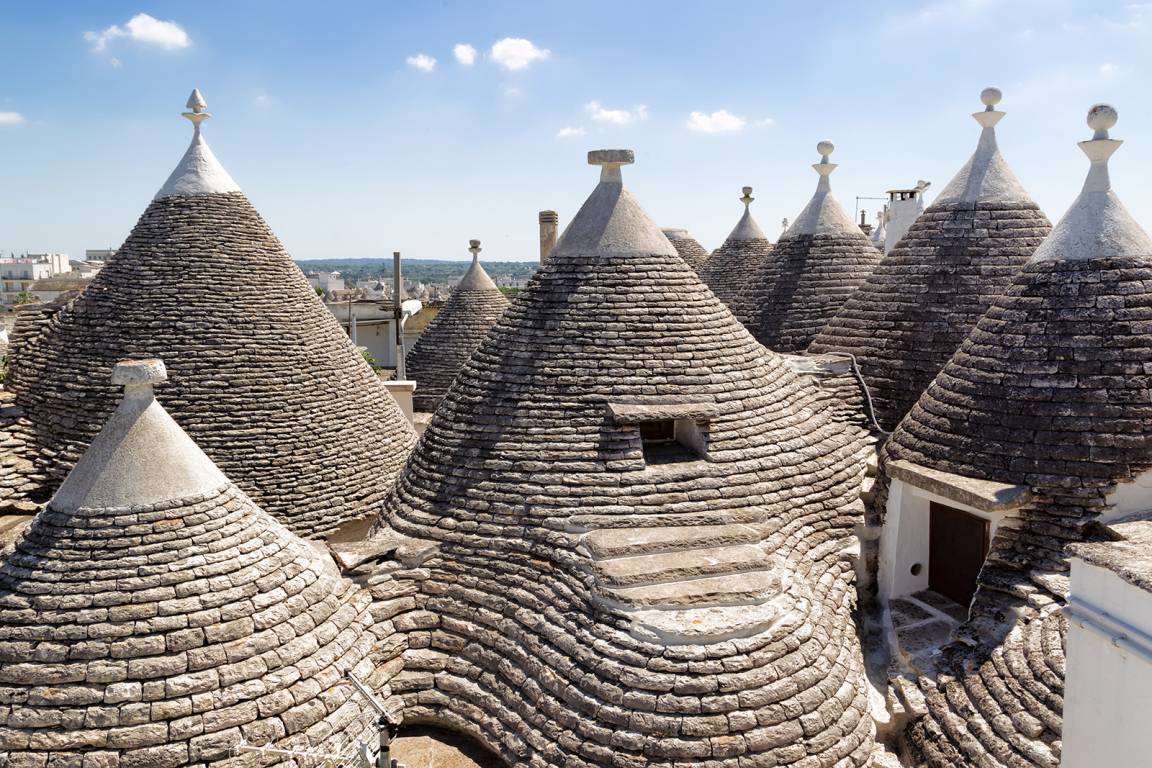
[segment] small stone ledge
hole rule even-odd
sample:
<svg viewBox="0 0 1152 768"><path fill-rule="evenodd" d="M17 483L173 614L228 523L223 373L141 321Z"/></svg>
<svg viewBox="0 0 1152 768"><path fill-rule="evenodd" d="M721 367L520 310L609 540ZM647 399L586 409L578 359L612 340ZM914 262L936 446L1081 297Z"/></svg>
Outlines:
<svg viewBox="0 0 1152 768"><path fill-rule="evenodd" d="M633 396L614 399L606 403L607 413L615 424L631 424L669 419L689 419L699 421L706 421L715 418L720 411L713 396Z"/></svg>
<svg viewBox="0 0 1152 768"><path fill-rule="evenodd" d="M1152 518L1122 520L1102 527L1116 540L1110 541L1072 544L1067 548L1070 555L1098 567L1111 571L1124 580L1143 590L1152 592Z"/></svg>
<svg viewBox="0 0 1152 768"><path fill-rule="evenodd" d="M1007 484L967 477L927 467L905 460L886 461L885 469L890 478L903 481L914 486L976 509L987 512L1004 512L1019 508L1031 500L1032 492L1028 486Z"/></svg>

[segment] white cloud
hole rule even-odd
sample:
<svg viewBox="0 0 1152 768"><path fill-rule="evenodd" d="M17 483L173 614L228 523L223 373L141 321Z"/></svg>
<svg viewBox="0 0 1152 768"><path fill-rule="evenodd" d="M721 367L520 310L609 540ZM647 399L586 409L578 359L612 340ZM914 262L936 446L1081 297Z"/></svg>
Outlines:
<svg viewBox="0 0 1152 768"><path fill-rule="evenodd" d="M648 114L646 105L639 105L632 110L608 109L594 101L586 104L586 109L590 114L591 118L596 121L618 125L625 125L647 119Z"/></svg>
<svg viewBox="0 0 1152 768"><path fill-rule="evenodd" d="M551 50L538 47L528 39L507 37L497 41L490 50L490 58L500 66L511 71L516 71L525 69L535 62L548 59L551 55Z"/></svg>
<svg viewBox="0 0 1152 768"><path fill-rule="evenodd" d="M582 127L565 127L556 133L556 138L564 138L585 136L586 130Z"/></svg>
<svg viewBox="0 0 1152 768"><path fill-rule="evenodd" d="M6 112L0 112L0 125L16 125L26 123L24 116L17 112L4 111Z"/></svg>
<svg viewBox="0 0 1152 768"><path fill-rule="evenodd" d="M453 54L459 64L466 67L470 67L474 65L477 57L477 49L470 44L460 43L453 46Z"/></svg>
<svg viewBox="0 0 1152 768"><path fill-rule="evenodd" d="M756 120L754 124L757 127L770 127L775 125L775 119L770 117Z"/></svg>
<svg viewBox="0 0 1152 768"><path fill-rule="evenodd" d="M419 53L415 55L407 57L405 61L407 65L415 69L425 72L431 72L436 68L437 60L433 57L423 53Z"/></svg>
<svg viewBox="0 0 1152 768"><path fill-rule="evenodd" d="M1098 73L1103 77L1107 78L1120 76L1126 73L1123 67L1110 63L1104 63L1098 67Z"/></svg>
<svg viewBox="0 0 1152 768"><path fill-rule="evenodd" d="M166 50L176 50L190 47L193 43L186 31L177 22L159 20L145 13L141 13L132 17L124 26L113 25L99 32L87 31L84 36L90 43L94 52L103 53L114 39L126 38L137 43Z"/></svg>
<svg viewBox="0 0 1152 768"><path fill-rule="evenodd" d="M714 133L735 132L743 130L748 121L723 109L707 114L696 111L692 111L686 124L689 130L705 133Z"/></svg>

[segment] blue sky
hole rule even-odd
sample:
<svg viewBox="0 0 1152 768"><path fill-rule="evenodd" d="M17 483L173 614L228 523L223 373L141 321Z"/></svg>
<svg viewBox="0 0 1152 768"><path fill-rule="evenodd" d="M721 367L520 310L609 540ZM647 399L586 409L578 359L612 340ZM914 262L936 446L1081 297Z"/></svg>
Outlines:
<svg viewBox="0 0 1152 768"><path fill-rule="evenodd" d="M596 2L219 2L7 2L0 11L0 251L66 251L120 244L186 147L191 127L178 116L193 85L201 88L215 117L205 127L212 148L296 258L383 257L395 250L416 258L467 258L467 239L479 237L489 259L536 258L536 211L554 207L565 225L596 182L584 154L591 148L634 148L638 159L624 179L659 225L687 227L711 250L739 219L741 185L754 185L756 218L774 238L781 218L796 216L815 188L816 141L835 141L833 188L850 212L855 199L928 178L939 191L975 148L980 89L989 84L1003 88L1000 146L1026 188L1054 221L1079 191L1087 163L1073 144L1088 137L1083 115L1096 100L1115 104L1121 115L1113 136L1129 140L1112 161L1114 185L1139 221L1152 224L1152 88L1152 5L1104 0L898 0L886 3L682 2L671 0ZM470 67L453 54L461 43L476 50Z"/></svg>

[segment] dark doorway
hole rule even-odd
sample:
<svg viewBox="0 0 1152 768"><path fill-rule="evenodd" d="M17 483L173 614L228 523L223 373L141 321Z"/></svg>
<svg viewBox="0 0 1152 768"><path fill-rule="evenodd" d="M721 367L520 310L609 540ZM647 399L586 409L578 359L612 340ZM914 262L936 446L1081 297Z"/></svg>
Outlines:
<svg viewBox="0 0 1152 768"><path fill-rule="evenodd" d="M936 502L930 503L929 582L930 589L965 606L969 605L976 588L977 577L987 555L989 544L989 522L974 515Z"/></svg>

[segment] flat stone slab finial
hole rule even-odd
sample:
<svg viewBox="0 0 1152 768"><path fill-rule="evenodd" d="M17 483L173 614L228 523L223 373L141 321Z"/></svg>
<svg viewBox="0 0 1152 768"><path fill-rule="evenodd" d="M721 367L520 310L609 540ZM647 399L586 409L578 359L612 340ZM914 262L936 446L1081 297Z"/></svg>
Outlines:
<svg viewBox="0 0 1152 768"><path fill-rule="evenodd" d="M634 150L626 149L603 149L599 150L593 150L588 152L588 164L592 165L609 166L631 165L635 162Z"/></svg>
<svg viewBox="0 0 1152 768"><path fill-rule="evenodd" d="M112 383L119 386L149 385L167 381L166 367L161 359L125 360L118 362L114 367L111 379Z"/></svg>
<svg viewBox="0 0 1152 768"><path fill-rule="evenodd" d="M620 170L621 166L634 163L634 151L625 149L603 149L601 150L593 150L588 152L588 164L601 166L601 182L623 183Z"/></svg>

